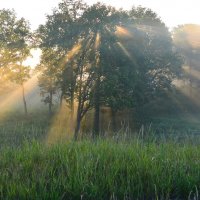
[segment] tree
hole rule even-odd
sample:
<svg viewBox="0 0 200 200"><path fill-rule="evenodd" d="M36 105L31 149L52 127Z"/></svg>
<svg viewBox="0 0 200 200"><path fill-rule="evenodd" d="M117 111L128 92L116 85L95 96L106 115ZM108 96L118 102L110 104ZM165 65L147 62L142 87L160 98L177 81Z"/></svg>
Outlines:
<svg viewBox="0 0 200 200"><path fill-rule="evenodd" d="M18 20L17 19L13 10L8 10L2 9L4 10L0 10L0 66L2 66L6 67L13 64L14 63L20 62L26 59L30 54L30 47L29 49L30 41L30 33L28 23L24 20L26 19L22 18Z"/></svg>
<svg viewBox="0 0 200 200"><path fill-rule="evenodd" d="M200 83L199 79L196 75L199 71L199 67L200 57L199 59L200 51L200 47L199 43L200 43L199 35L200 27L199 25L191 24L184 24L186 25L181 25L175 28L174 29L172 33L173 39L174 42L177 49L183 57L184 59L184 65L185 65L183 69L184 78L189 80L190 86L190 93L193 86L199 87Z"/></svg>
<svg viewBox="0 0 200 200"><path fill-rule="evenodd" d="M39 73L38 79L41 92L41 96L44 98L42 100L44 103L49 105L49 112L50 116L52 114L53 100L53 95L55 95L57 91L58 93L59 91L59 78L61 71L60 67L59 66L60 61L60 57L62 57L59 53L59 51L56 52L54 49L48 48L43 48L42 51L41 60L40 64L36 68Z"/></svg>
<svg viewBox="0 0 200 200"><path fill-rule="evenodd" d="M16 83L21 85L22 89L23 102L24 106L25 113L27 116L27 108L24 91L24 82L30 77L29 74L30 69L27 67L23 66L23 62L30 54L31 43L30 40L31 36L29 26L27 20L26 22L24 18L18 19L20 20L17 19L13 10L8 10L2 9L4 10L0 10L0 62L0 66L6 68L6 72L11 81L16 82Z"/></svg>
<svg viewBox="0 0 200 200"><path fill-rule="evenodd" d="M11 70L8 75L10 80L21 86L22 92L22 97L24 108L25 115L29 114L28 113L27 104L25 96L25 91L24 84L30 77L30 67L28 66L23 66L21 61L21 63L19 64L15 64L12 66L11 66L10 70Z"/></svg>
<svg viewBox="0 0 200 200"><path fill-rule="evenodd" d="M92 70L94 70L94 87L91 91L92 103L91 105L94 109L93 133L93 136L98 136L100 133L99 121L100 119L100 109L101 105L105 105L105 92L103 92L103 85L105 82L105 74L106 68L112 67L110 65L111 57L109 56L117 42L117 38L115 34L116 27L124 20L127 19L127 14L123 11L119 11L112 7L99 3L97 3L90 7L83 13L82 20L85 27L93 38L93 50L90 61L93 66Z"/></svg>
<svg viewBox="0 0 200 200"><path fill-rule="evenodd" d="M59 76L59 86L61 90L61 103L63 98L65 98L71 109L71 124L73 124L74 106L74 101L76 81L77 66L76 61L72 60L79 48L78 40L81 38L81 34L80 23L78 23L79 18L86 6L82 1L78 0L64 0L59 4L58 9L54 9L53 14L47 16L47 23L39 28L36 35L39 40L39 47L43 49L44 48L48 48L55 49L57 53L61 56L60 59L61 61L58 67L62 70Z"/></svg>
<svg viewBox="0 0 200 200"><path fill-rule="evenodd" d="M129 42L124 42L123 44L127 51L131 54L133 59L137 58L137 69L136 67L137 75L137 80L135 89L135 93L136 103L134 109L136 113L140 113L145 105L158 98L163 98L163 101L166 97L167 93L173 89L173 80L180 74L182 63L181 57L178 53L174 47L170 32L165 25L155 13L149 9L139 7L131 10L129 15L133 22L132 24L128 24L127 28L130 32L132 28L136 28L139 32L139 36L136 35L136 39ZM140 42L135 46L133 43L138 40ZM142 116L148 115L141 112Z"/></svg>
<svg viewBox="0 0 200 200"><path fill-rule="evenodd" d="M100 134L99 120L101 106L109 106L115 114L118 110L129 109L136 109L143 106L149 102L154 98L163 95L162 92L170 89L172 85L172 81L180 67L181 63L177 54L173 50L173 46L169 31L153 11L148 9L139 7L130 11L117 10L114 8L98 3L88 7L80 1L64 1L59 5L59 9L55 10L53 15L49 16L46 25L40 27L38 31L41 40L40 47L54 49L54 53L60 55L60 64L56 66L62 70L58 79L63 96L71 106L72 114L74 102L77 102L77 117L74 138L77 140L82 119L90 109L94 109L93 134L94 138ZM62 54L57 53L59 50ZM77 7L81 9L76 10Z"/></svg>
<svg viewBox="0 0 200 200"><path fill-rule="evenodd" d="M97 4L88 8L83 15L83 19L85 20L85 24L89 23L87 27L96 37L95 41L98 45L98 49L95 50L96 56L93 55L93 62L95 67L95 81L94 90L91 90L93 96L92 107L94 107L94 120L93 133L97 135L99 132L99 124L100 106L105 105L110 106L114 117L116 112L126 108L135 108L142 107L153 99L163 95L164 96L165 91L170 89L172 86L172 82L180 69L181 65L181 61L178 54L173 49L172 39L168 30L154 12L149 9L139 7L129 12L122 11L118 11L111 7L107 7L101 4Z"/></svg>

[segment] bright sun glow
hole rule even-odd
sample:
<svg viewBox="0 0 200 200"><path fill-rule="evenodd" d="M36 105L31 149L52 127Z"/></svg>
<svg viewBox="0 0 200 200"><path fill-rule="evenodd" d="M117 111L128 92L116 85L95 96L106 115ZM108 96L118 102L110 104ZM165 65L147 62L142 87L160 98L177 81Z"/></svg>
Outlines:
<svg viewBox="0 0 200 200"><path fill-rule="evenodd" d="M196 26L188 24L189 25L184 26L182 29L183 31L187 33L186 38L184 38L185 39L186 39L193 48L199 48L200 46L200 26ZM179 38L181 39L180 40L182 39L183 40L183 38Z"/></svg>
<svg viewBox="0 0 200 200"><path fill-rule="evenodd" d="M117 26L116 33L117 36L122 37L132 38L133 36L134 35L130 33L126 28L119 26Z"/></svg>
<svg viewBox="0 0 200 200"><path fill-rule="evenodd" d="M31 52L31 56L26 59L23 64L26 66L29 66L33 68L38 64L40 63L41 50L39 49L32 49Z"/></svg>

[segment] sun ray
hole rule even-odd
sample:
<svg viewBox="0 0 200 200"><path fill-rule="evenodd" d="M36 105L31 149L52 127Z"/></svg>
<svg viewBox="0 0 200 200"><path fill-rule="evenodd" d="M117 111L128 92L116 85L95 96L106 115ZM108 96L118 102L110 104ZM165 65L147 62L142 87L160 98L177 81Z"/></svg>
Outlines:
<svg viewBox="0 0 200 200"><path fill-rule="evenodd" d="M131 57L131 55L126 48L121 42L117 42L118 47L120 48L129 59L135 66L139 66L138 65L136 61L132 55Z"/></svg>
<svg viewBox="0 0 200 200"><path fill-rule="evenodd" d="M83 47L83 43L85 39L87 42L84 48L87 48L87 46L90 42L92 40L91 35L88 35L88 37L84 39L79 39L67 53L64 57L64 58L60 64L61 64L61 68L65 67L65 65L71 61L81 50Z"/></svg>
<svg viewBox="0 0 200 200"><path fill-rule="evenodd" d="M47 144L53 144L57 142L62 140L66 141L73 138L73 134L74 124L70 124L72 123L70 116L71 111L70 110L66 101L53 117L51 123L47 136L46 141ZM81 40L76 44L73 47L67 54L63 63L60 64L64 67L65 67L65 65L73 59L81 50L84 43L84 48L87 49L92 47L90 47L92 40L93 42L94 36L90 34L87 38ZM95 43L97 49L100 44L100 38L101 40L100 34L97 34L96 36ZM75 110L76 112L76 106L77 108L76 102L74 102ZM86 77L87 79L87 75L83 75ZM74 118L73 121L75 121Z"/></svg>
<svg viewBox="0 0 200 200"><path fill-rule="evenodd" d="M194 48L199 48L200 46L200 36L199 38L200 32L200 26L198 25L190 24L186 24L188 25L183 26L183 28L182 28L186 35L186 39L185 37L186 40L189 44L190 45Z"/></svg>
<svg viewBox="0 0 200 200"><path fill-rule="evenodd" d="M184 72L196 79L199 80L200 80L200 71L197 70L192 68L193 67L188 66L184 66L182 67L184 71Z"/></svg>
<svg viewBox="0 0 200 200"><path fill-rule="evenodd" d="M178 99L176 95L170 92L167 93L168 99L169 97L171 101L176 104L179 109L183 111L185 111L186 108L185 107L180 99Z"/></svg>
<svg viewBox="0 0 200 200"><path fill-rule="evenodd" d="M5 96L3 96L0 100L0 110L1 116L0 120L6 120L9 112L13 112L17 109L23 110L22 109L23 105L22 104L22 89L21 87L17 87L14 91L10 93ZM25 92L25 96L31 95L32 92L37 88L38 88L37 83L37 75L34 75L33 77L28 80L28 81L24 83Z"/></svg>
<svg viewBox="0 0 200 200"><path fill-rule="evenodd" d="M187 85L179 87L177 87L177 90L180 92L192 102L198 107L200 107L200 103L199 101L200 97L199 90L195 88L194 88L187 84Z"/></svg>
<svg viewBox="0 0 200 200"><path fill-rule="evenodd" d="M71 140L73 137L73 131L72 129L73 125L71 124L70 115L70 111L66 103L63 103L63 104L53 118L49 129L46 140L46 143L50 145L64 140L64 141Z"/></svg>
<svg viewBox="0 0 200 200"><path fill-rule="evenodd" d="M180 117L184 120L194 123L199 123L199 118L193 114L189 112L188 111L187 104L184 103L182 98L183 98L182 96L173 94L174 93L169 94L168 92L168 96L172 102L174 102L179 109L180 110L182 111ZM181 92L182 95L187 99L191 100L191 96L189 94L188 88L178 88L180 87L177 88L179 92ZM195 104L197 103L198 104L197 100ZM199 107L200 105L200 104L198 105Z"/></svg>
<svg viewBox="0 0 200 200"><path fill-rule="evenodd" d="M122 50L128 58L132 60L132 58L130 54L121 42L118 42L117 44Z"/></svg>
<svg viewBox="0 0 200 200"><path fill-rule="evenodd" d="M116 34L118 37L122 37L133 38L133 34L132 33L131 34L129 30L121 26L117 26L116 29Z"/></svg>
<svg viewBox="0 0 200 200"><path fill-rule="evenodd" d="M101 37L100 33L97 33L96 35L95 44L95 48L96 50L99 49L101 38Z"/></svg>
<svg viewBox="0 0 200 200"><path fill-rule="evenodd" d="M68 52L65 58L65 62L67 63L68 62L79 52L82 47L81 43L78 43L74 45L72 49Z"/></svg>

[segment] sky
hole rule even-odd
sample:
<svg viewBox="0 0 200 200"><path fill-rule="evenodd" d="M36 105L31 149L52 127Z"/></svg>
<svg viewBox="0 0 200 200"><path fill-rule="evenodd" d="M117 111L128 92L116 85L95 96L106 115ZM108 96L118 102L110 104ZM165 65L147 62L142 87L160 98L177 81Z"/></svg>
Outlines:
<svg viewBox="0 0 200 200"><path fill-rule="evenodd" d="M200 24L200 11L199 13L200 5L200 0L143 0L100 0L100 1L113 6L117 7L121 7L125 9L130 9L133 5L136 6L141 5L150 8L156 12L161 18L166 25L170 28L174 27L180 24L191 23L196 24ZM30 23L33 30L37 29L38 25L45 23L45 14L50 14L55 6L56 7L61 0L0 0L0 9L5 8L13 8L17 14L18 17L23 17L27 19ZM98 2L97 0L85 0L88 4L92 4Z"/></svg>

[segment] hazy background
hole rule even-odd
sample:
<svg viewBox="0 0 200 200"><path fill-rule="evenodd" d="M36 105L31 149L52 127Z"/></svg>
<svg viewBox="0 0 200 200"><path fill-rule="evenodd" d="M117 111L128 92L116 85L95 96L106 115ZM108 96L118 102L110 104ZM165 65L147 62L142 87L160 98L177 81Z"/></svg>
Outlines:
<svg viewBox="0 0 200 200"><path fill-rule="evenodd" d="M189 0L191 1L183 0L175 0L177 1L171 0L166 1L158 0L104 0L100 1L113 6L120 7L126 9L130 9L134 5L136 6L141 5L150 8L156 12L166 24L167 26L171 28L180 24L184 24L193 23L195 24L200 22L200 14L199 10L200 4L199 0ZM0 9L5 8L14 8L17 13L18 17L24 17L30 21L32 29L37 29L38 25L45 22L45 14L50 13L52 9L57 6L60 1L58 0L33 0L35 1L27 0L0 0ZM86 0L87 4L93 4L99 1L93 0Z"/></svg>

